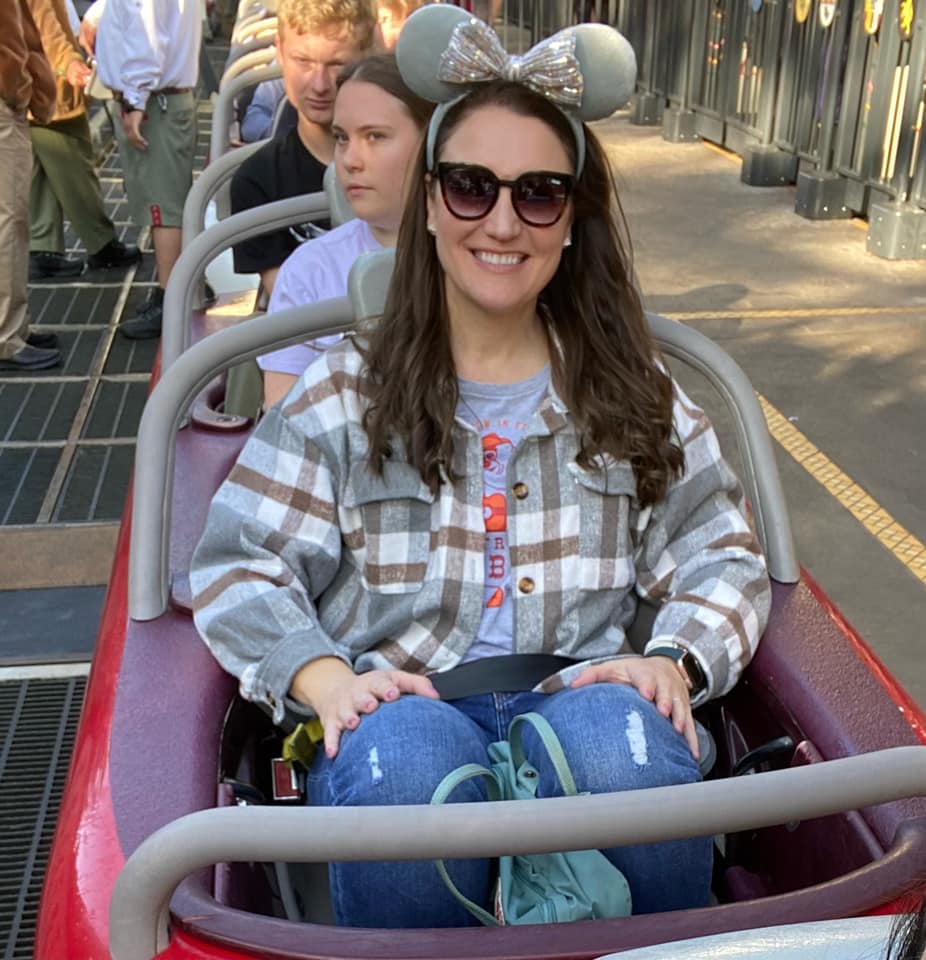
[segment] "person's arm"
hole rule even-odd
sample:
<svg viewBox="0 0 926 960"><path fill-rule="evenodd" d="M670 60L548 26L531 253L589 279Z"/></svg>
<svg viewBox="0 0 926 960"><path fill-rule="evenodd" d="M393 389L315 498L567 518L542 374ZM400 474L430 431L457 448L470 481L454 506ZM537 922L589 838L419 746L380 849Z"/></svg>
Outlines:
<svg viewBox="0 0 926 960"><path fill-rule="evenodd" d="M91 58L95 55L96 37L100 21L105 10L106 0L96 0L85 12L80 24L78 39L80 45Z"/></svg>
<svg viewBox="0 0 926 960"><path fill-rule="evenodd" d="M283 718L284 702L297 670L321 657L335 657L350 667L349 653L328 636L321 626L313 598L322 594L338 571L341 555L341 536L337 521L336 499L337 479L320 448L276 409L264 417L211 504L202 536L192 559L190 575L197 629L223 668L239 678L242 697L269 705L277 723Z"/></svg>
<svg viewBox="0 0 926 960"><path fill-rule="evenodd" d="M38 122L47 122L53 116L56 106L56 86L54 74L44 51L39 33L28 6L23 5L20 10L21 18L21 35L25 45L23 70L19 78L20 85L32 85L28 92L28 108ZM14 44L19 41L15 37ZM15 62L14 68L19 65Z"/></svg>
<svg viewBox="0 0 926 960"><path fill-rule="evenodd" d="M705 689L693 699L695 705L730 691L753 655L766 624L771 602L770 584L762 551L741 510L744 501L739 481L722 456L716 435L706 416L676 385L675 426L686 457L683 476L671 483L665 498L652 509L637 557L637 592L645 599L661 604L645 652L677 645L690 651L704 675Z"/></svg>
<svg viewBox="0 0 926 960"><path fill-rule="evenodd" d="M276 266L263 269L258 271L261 279L261 283L268 296L272 296L275 286L280 267Z"/></svg>
<svg viewBox="0 0 926 960"><path fill-rule="evenodd" d="M123 109L137 113L139 121L143 118L150 91L160 88L165 50L164 25L158 25L159 6L151 2L123 4L123 18L121 23L124 52L119 82L123 98ZM140 123L126 130L140 136ZM140 147L136 137L129 137L134 146Z"/></svg>
<svg viewBox="0 0 926 960"><path fill-rule="evenodd" d="M84 62L73 37L62 25L50 0L26 0L40 35L45 53L57 77L65 78L72 86L79 87L84 86L91 72Z"/></svg>
<svg viewBox="0 0 926 960"><path fill-rule="evenodd" d="M284 262L278 272L267 310L268 314L298 306L315 303L320 299L324 299L324 293L320 294L319 282L325 282L319 275L332 266L315 256L315 247L310 243L298 247ZM283 399L309 364L323 351L306 342L270 352L259 357L258 364L262 370L264 387L263 406L267 409ZM322 347L338 341L339 337L328 337L321 340Z"/></svg>
<svg viewBox="0 0 926 960"><path fill-rule="evenodd" d="M254 142L269 136L278 103L282 94L282 83L277 81L264 81L257 86L253 97L245 112L241 125L241 137L246 142Z"/></svg>

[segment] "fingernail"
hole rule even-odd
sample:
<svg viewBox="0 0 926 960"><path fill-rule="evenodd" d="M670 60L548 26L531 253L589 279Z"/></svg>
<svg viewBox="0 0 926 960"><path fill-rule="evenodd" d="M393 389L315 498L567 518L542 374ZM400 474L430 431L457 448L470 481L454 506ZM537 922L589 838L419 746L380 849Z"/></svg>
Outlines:
<svg viewBox="0 0 926 960"><path fill-rule="evenodd" d="M333 758L335 754L335 749L332 747L327 747L325 751L326 755L329 759Z"/></svg>
<svg viewBox="0 0 926 960"><path fill-rule="evenodd" d="M371 709L375 706L376 700L371 698L363 703L364 709Z"/></svg>
<svg viewBox="0 0 926 960"><path fill-rule="evenodd" d="M394 688L386 691L386 699L390 700L395 699L398 695L398 690Z"/></svg>

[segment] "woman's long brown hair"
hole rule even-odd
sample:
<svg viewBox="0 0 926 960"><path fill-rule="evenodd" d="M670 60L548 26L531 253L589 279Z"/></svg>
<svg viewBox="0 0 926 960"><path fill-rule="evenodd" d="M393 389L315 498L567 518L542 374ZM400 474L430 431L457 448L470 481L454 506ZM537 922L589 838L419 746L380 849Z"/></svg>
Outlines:
<svg viewBox="0 0 926 960"><path fill-rule="evenodd" d="M633 285L630 256L621 237L627 233L608 161L597 138L586 128L586 161L573 196L572 246L564 249L558 269L539 297L539 311L552 335L554 383L577 424L580 442L576 460L586 470L594 467L593 458L603 453L632 463L639 500L643 506L657 502L684 465L684 455L673 434L673 382L660 366L638 293ZM394 275L382 319L370 331L364 347L369 403L363 422L370 444L370 465L379 474L398 440L433 492L452 473L454 420L458 397L458 383L451 350L443 273L427 224L425 156L420 152L398 238ZM539 118L554 130L575 164L576 144L569 123L557 107L520 85L502 81L484 85L447 113L434 148L437 159L454 128L466 117L487 106L502 106L517 114Z"/></svg>

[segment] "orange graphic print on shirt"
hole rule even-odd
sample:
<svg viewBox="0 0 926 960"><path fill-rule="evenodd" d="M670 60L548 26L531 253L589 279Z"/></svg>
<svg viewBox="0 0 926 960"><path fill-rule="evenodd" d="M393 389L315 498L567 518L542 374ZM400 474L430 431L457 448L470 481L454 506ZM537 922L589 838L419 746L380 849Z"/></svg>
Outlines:
<svg viewBox="0 0 926 960"><path fill-rule="evenodd" d="M483 498L483 509L486 534L504 534L507 530L507 502L504 490L504 483L508 460L514 448L512 441L491 431L482 437L483 463L487 487L497 487L493 492L485 491ZM485 603L486 608L499 608L503 605L505 594L503 585L507 572L507 550L505 537L487 536L487 595Z"/></svg>

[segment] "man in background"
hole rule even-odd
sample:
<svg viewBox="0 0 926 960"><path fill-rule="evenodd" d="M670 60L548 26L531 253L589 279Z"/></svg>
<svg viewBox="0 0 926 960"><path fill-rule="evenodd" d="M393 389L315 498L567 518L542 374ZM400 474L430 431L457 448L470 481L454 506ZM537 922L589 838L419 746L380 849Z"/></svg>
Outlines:
<svg viewBox="0 0 926 960"><path fill-rule="evenodd" d="M181 251L182 208L192 183L195 136L195 90L198 80L202 25L200 0L96 0L84 17L80 41L95 54L101 81L112 90L121 119L116 128L131 215L139 227L150 226L156 262L158 284L135 316L119 325L120 333L132 339L154 338L161 333L164 289Z"/></svg>
<svg viewBox="0 0 926 960"><path fill-rule="evenodd" d="M334 158L334 144L331 127L337 79L343 67L372 50L377 17L373 0L280 0L277 10L278 23L277 50L287 99L297 112L296 126L286 129L242 163L231 182L231 209L235 213L274 201L321 190L325 168ZM281 264L307 235L297 230L284 229L240 243L234 249L235 270L241 273L259 273L264 291L269 295Z"/></svg>
<svg viewBox="0 0 926 960"><path fill-rule="evenodd" d="M96 171L83 90L90 75L72 30L65 0L27 0L57 81L55 113L46 124L31 117L30 130L34 159L30 196L30 253L29 278L34 281L80 276L85 262L64 256L64 216L68 219L88 251L90 269L123 268L137 262L141 256L136 246L123 244L116 236L114 225L106 213Z"/></svg>
<svg viewBox="0 0 926 960"><path fill-rule="evenodd" d="M60 354L48 337L30 334L27 283L29 228L28 223L28 197L32 163L32 152L26 111L42 121L50 119L55 107L55 78L44 53L38 31L25 0L3 0L0 4L0 370L24 371L45 369L60 364Z"/></svg>

